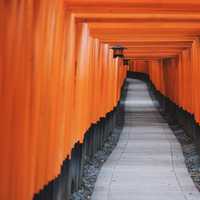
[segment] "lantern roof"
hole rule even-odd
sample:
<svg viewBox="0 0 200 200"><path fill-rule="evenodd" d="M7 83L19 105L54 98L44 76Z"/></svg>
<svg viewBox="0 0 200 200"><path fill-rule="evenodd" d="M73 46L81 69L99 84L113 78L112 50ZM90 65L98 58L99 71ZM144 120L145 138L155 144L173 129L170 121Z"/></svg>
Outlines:
<svg viewBox="0 0 200 200"><path fill-rule="evenodd" d="M121 45L115 45L114 47L113 45L111 49L116 50L123 50L127 49L127 48Z"/></svg>

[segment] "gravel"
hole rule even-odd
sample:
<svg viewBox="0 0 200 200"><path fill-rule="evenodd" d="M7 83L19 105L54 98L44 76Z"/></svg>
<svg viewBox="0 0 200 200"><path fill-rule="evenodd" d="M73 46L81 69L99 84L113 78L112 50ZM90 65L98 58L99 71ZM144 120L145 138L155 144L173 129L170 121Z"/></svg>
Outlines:
<svg viewBox="0 0 200 200"><path fill-rule="evenodd" d="M94 189L97 178L101 168L107 159L114 149L118 142L123 126L123 102L126 98L127 92L128 83L126 81L123 87L121 98L120 109L121 114L117 117L116 126L107 140L104 144L103 148L95 154L93 158L86 158L86 161L84 165L83 175L81 183L81 186L78 192L73 193L71 197L71 200L90 200Z"/></svg>
<svg viewBox="0 0 200 200"><path fill-rule="evenodd" d="M96 180L100 170L103 164L107 159L115 147L119 139L121 131L119 130L121 129L115 129L111 135L105 143L102 150L98 151L92 159L86 158L86 160L84 168L83 176L81 184L81 186L78 192L76 192L72 195L71 200L87 200L91 199L92 194L94 189Z"/></svg>
<svg viewBox="0 0 200 200"><path fill-rule="evenodd" d="M195 184L199 191L200 191L200 156L194 143L193 139L187 135L185 131L178 125L173 125L171 127L175 135L180 143L181 144L183 153L185 158L185 162L189 172Z"/></svg>

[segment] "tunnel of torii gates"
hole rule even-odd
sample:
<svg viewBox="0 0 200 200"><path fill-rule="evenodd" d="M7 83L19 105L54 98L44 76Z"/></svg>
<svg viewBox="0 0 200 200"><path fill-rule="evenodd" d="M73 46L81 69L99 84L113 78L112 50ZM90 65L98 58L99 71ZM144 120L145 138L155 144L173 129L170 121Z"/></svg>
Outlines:
<svg viewBox="0 0 200 200"><path fill-rule="evenodd" d="M1 159L0 166L0 200L31 200L34 194L38 192L59 174L63 161L71 156L71 151L75 143L83 141L84 135L90 126L115 108L118 103L122 86L126 77L127 70L146 73L149 75L150 79L158 90L181 108L193 115L196 122L200 123L200 43L199 39L200 29L200 0L194 0L109 0L65 0L0 0L0 7L0 107L0 155ZM127 48L124 52L125 56L131 59L129 66L124 66L121 58L113 58L113 51L111 47L119 44Z"/></svg>

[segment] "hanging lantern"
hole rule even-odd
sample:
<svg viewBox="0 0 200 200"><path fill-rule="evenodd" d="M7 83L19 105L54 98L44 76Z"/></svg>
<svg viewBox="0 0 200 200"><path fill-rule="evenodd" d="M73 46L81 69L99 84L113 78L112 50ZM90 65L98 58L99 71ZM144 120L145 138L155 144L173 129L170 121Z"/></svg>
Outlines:
<svg viewBox="0 0 200 200"><path fill-rule="evenodd" d="M123 54L125 49L127 48L124 47L119 45L117 46L112 47L113 51L113 58L118 58L116 57L123 58L124 58L124 54Z"/></svg>
<svg viewBox="0 0 200 200"><path fill-rule="evenodd" d="M123 65L125 66L129 66L130 62L130 59L126 58L124 58L123 61Z"/></svg>

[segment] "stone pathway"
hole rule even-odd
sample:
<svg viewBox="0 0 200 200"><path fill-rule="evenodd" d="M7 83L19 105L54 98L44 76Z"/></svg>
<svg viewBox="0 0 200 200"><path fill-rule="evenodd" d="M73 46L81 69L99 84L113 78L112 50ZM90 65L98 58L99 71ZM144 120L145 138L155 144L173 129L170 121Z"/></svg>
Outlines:
<svg viewBox="0 0 200 200"><path fill-rule="evenodd" d="M155 104L150 97L145 83L141 81L133 79L127 79L128 83L129 83L127 97L124 103L125 105L125 124L118 144L108 159L103 166L101 170L96 183L94 192L92 196L92 200L200 200L200 194L196 188L187 170L184 160L183 154L179 143L167 123L156 109Z"/></svg>

